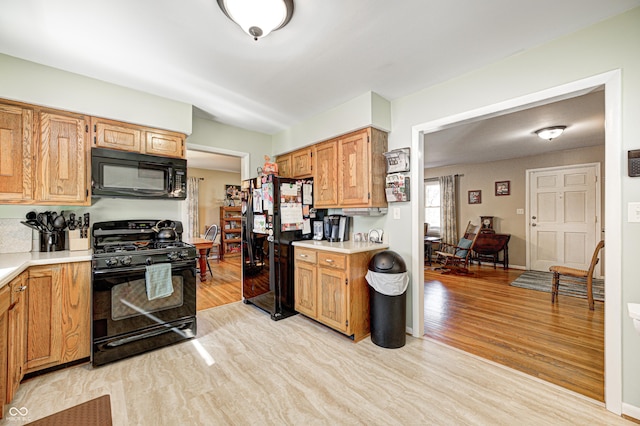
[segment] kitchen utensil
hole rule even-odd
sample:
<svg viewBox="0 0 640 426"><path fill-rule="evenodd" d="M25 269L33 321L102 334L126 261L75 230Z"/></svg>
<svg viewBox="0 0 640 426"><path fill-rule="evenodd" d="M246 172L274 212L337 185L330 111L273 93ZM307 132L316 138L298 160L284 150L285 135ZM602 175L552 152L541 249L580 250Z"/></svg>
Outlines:
<svg viewBox="0 0 640 426"><path fill-rule="evenodd" d="M156 239L160 241L172 241L176 239L176 235L175 228L172 224L172 222L168 220L161 220L152 228L157 234Z"/></svg>
<svg viewBox="0 0 640 426"><path fill-rule="evenodd" d="M75 230L76 228L76 226L75 213L71 213L69 216L69 225L68 223L69 230Z"/></svg>
<svg viewBox="0 0 640 426"><path fill-rule="evenodd" d="M48 229L45 213L38 213L36 219L38 223L42 229L42 231L47 231Z"/></svg>
<svg viewBox="0 0 640 426"><path fill-rule="evenodd" d="M88 232L90 225L90 217L89 213L85 213L83 216L84 220L83 226L84 232L84 238L88 238Z"/></svg>
<svg viewBox="0 0 640 426"><path fill-rule="evenodd" d="M26 214L26 219L29 220L35 220L37 217L37 213L35 211L31 211Z"/></svg>
<svg viewBox="0 0 640 426"><path fill-rule="evenodd" d="M63 230L65 229L67 225L65 217L62 215L60 215L55 217L53 221L53 225L54 229L59 230Z"/></svg>
<svg viewBox="0 0 640 426"><path fill-rule="evenodd" d="M41 231L41 229L37 224L37 222L29 221L21 221L20 223L25 225L26 226L38 231Z"/></svg>

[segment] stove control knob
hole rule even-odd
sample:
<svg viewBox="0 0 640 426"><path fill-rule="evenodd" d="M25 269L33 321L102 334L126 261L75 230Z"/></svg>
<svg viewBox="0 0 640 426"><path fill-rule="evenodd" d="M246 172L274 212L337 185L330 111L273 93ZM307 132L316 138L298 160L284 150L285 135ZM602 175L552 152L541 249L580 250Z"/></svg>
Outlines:
<svg viewBox="0 0 640 426"><path fill-rule="evenodd" d="M114 266L118 264L118 259L114 257L113 257L105 260L105 264L109 267Z"/></svg>
<svg viewBox="0 0 640 426"><path fill-rule="evenodd" d="M187 250L181 250L179 254L179 257L182 258L187 258L189 255L189 251Z"/></svg>
<svg viewBox="0 0 640 426"><path fill-rule="evenodd" d="M153 264L153 259L151 257L147 257L145 261L146 265L150 265Z"/></svg>
<svg viewBox="0 0 640 426"><path fill-rule="evenodd" d="M179 254L176 252L171 252L167 253L168 260L174 260L178 259Z"/></svg>
<svg viewBox="0 0 640 426"><path fill-rule="evenodd" d="M131 265L132 259L132 257L130 256L125 256L120 259L120 263L125 266Z"/></svg>

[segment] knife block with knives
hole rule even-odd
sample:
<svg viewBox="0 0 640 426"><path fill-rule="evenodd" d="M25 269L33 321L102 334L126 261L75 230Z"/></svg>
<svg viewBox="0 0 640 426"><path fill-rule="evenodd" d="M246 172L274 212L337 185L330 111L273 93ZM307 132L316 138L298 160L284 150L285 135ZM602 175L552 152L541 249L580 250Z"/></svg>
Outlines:
<svg viewBox="0 0 640 426"><path fill-rule="evenodd" d="M71 212L68 224L68 235L69 251L86 250L90 249L89 228L89 213L85 213L82 219L76 220L74 213Z"/></svg>

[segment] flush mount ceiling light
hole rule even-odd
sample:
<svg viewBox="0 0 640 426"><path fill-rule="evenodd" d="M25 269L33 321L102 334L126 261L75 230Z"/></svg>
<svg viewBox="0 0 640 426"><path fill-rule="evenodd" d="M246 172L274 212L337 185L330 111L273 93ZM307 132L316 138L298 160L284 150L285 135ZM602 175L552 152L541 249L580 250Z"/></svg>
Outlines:
<svg viewBox="0 0 640 426"><path fill-rule="evenodd" d="M293 0L217 0L219 6L225 14L255 40L264 37L270 33L285 26L290 20L292 16L294 7Z"/></svg>
<svg viewBox="0 0 640 426"><path fill-rule="evenodd" d="M545 139L549 141L560 136L566 128L566 126L555 126L551 127L544 128L536 131L535 132L540 138Z"/></svg>

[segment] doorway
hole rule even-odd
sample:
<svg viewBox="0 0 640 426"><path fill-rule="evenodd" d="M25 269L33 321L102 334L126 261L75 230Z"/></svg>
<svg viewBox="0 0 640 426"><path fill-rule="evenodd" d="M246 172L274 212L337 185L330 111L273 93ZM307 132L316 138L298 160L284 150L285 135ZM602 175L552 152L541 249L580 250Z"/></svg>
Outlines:
<svg viewBox="0 0 640 426"><path fill-rule="evenodd" d="M607 409L620 415L622 409L621 399L622 381L621 356L621 280L622 268L619 260L621 253L621 163L618 159L622 148L620 127L621 107L621 73L619 69L506 101L423 123L412 127L412 150L418 154L411 157L411 165L416 175L411 183L413 193L418 194L418 201L411 204L412 222L412 276L418 277L422 276L424 249L421 239L421 231L424 220L424 197L421 193L421 186L424 179L423 161L424 151L424 135L464 121L529 105L544 103L551 99L570 98L578 91L592 89L604 84L605 90L605 112L607 119L607 125L605 131L605 165L608 176L605 186L605 225L608 230L607 243L605 280L610 283L605 290L605 401ZM414 285L412 289L412 332L415 337L422 337L424 330L424 286Z"/></svg>

